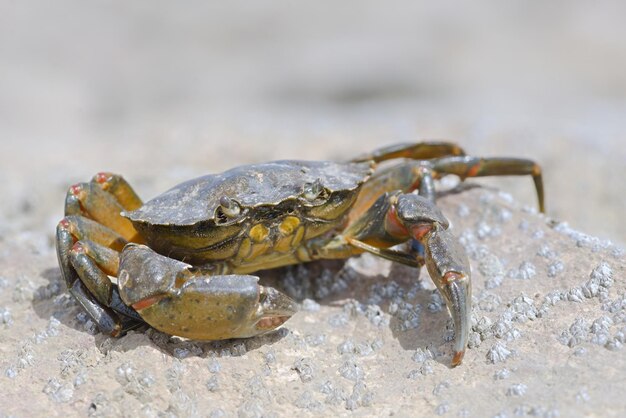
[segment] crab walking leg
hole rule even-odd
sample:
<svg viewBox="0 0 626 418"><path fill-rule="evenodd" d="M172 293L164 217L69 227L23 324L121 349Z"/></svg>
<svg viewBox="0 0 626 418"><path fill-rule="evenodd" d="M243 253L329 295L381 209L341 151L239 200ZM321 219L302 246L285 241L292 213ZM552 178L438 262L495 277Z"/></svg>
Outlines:
<svg viewBox="0 0 626 418"><path fill-rule="evenodd" d="M77 241L70 251L70 259L71 263L83 284L90 292L93 297L102 305L111 308L115 311L137 321L142 321L140 316L131 308L127 306L121 301L117 287L109 278L107 274L117 275L119 263L119 254L118 252L90 241Z"/></svg>
<svg viewBox="0 0 626 418"><path fill-rule="evenodd" d="M119 294L115 285L113 287L111 307L107 307L98 302L82 282L78 279L68 290L94 322L100 331L108 335L115 337L121 336L127 331L137 327L145 323L136 312L124 305L121 301ZM118 312L123 313L123 315L118 315Z"/></svg>
<svg viewBox="0 0 626 418"><path fill-rule="evenodd" d="M112 283L108 276L99 267L92 257L88 252L93 253L93 248L89 248L80 241L77 241L69 252L70 261L75 270L83 283L98 302L105 306L109 305L111 301L112 287Z"/></svg>
<svg viewBox="0 0 626 418"><path fill-rule="evenodd" d="M69 288L69 291L76 300L95 323L100 331L104 333L115 337L121 334L123 329L123 323L119 315L114 312L97 301L87 288L80 280L76 280L73 285Z"/></svg>
<svg viewBox="0 0 626 418"><path fill-rule="evenodd" d="M99 187L97 183L92 181L88 183L79 183L70 187L67 193L66 202L66 215L71 214L76 214L78 206L82 215L94 220L115 231L129 241L136 241L140 239L137 232L130 221L122 216L121 213L124 209L112 194L108 193Z"/></svg>
<svg viewBox="0 0 626 418"><path fill-rule="evenodd" d="M358 157L352 160L354 162L375 161L376 163L392 159L403 158L421 160L436 158L452 155L465 155L463 149L454 143L442 141L427 141L418 143L404 143L396 144L381 148L369 153Z"/></svg>
<svg viewBox="0 0 626 418"><path fill-rule="evenodd" d="M449 222L431 200L419 195L393 192L382 195L363 216L349 226L344 233L320 249L315 249L317 258L337 258L350 256L348 247L352 247L352 254L367 251L373 254L387 259L416 267L425 264L432 279L442 294L455 325L454 355L452 361L453 366L460 364L463 358L469 337L471 309L471 290L469 262L465 252L451 232L447 230ZM418 255L387 249L390 247L409 240L418 240L424 247L426 257L422 258ZM412 256L413 262L408 261Z"/></svg>
<svg viewBox="0 0 626 418"><path fill-rule="evenodd" d="M452 174L456 175L463 179L470 177L493 176L524 175L531 175L533 179L537 195L539 210L545 213L545 205L544 192L541 167L532 160L513 158L482 158L466 156L453 156L439 159L433 162L433 169L438 175Z"/></svg>
<svg viewBox="0 0 626 418"><path fill-rule="evenodd" d="M119 252L89 240L82 240L76 242L69 254L76 253L83 253L94 261L98 266L101 271L105 274L113 276L117 276L119 265Z"/></svg>
<svg viewBox="0 0 626 418"><path fill-rule="evenodd" d="M69 259L75 272L81 279L75 280L69 289L71 293L96 324L101 331L112 336L117 336L130 327L130 323L126 320L126 325L121 317L108 308L113 300L114 287L107 275L102 272L90 257L91 256L102 261L107 269L113 268L117 263L117 252L89 241L77 241L69 252ZM134 318L139 319L135 313Z"/></svg>
<svg viewBox="0 0 626 418"><path fill-rule="evenodd" d="M142 206L142 201L134 190L122 176L116 174L105 172L100 172L92 178L91 183L97 184L101 189L109 193L115 197L117 201L125 210L130 211L135 210Z"/></svg>
<svg viewBox="0 0 626 418"><path fill-rule="evenodd" d="M421 242L425 248L425 259L427 268L431 277L442 294L455 325L455 341L454 348L455 352L452 362L452 366L458 366L463 359L469 336L471 313L471 289L469 260L464 250L458 241L448 229L448 222L431 200L418 195L404 194L399 196L388 213L389 225L404 227L410 238Z"/></svg>
<svg viewBox="0 0 626 418"><path fill-rule="evenodd" d="M354 205L349 214L349 224L357 219L372 206L377 199L386 192L400 191L407 193L417 190L420 195L433 202L435 201L436 193L434 181L435 175L431 161L413 161L409 160L375 172L366 184L364 184Z"/></svg>
<svg viewBox="0 0 626 418"><path fill-rule="evenodd" d="M137 234L131 223L120 215L122 209L130 210L141 205L141 201L125 180L119 176L108 173L98 173L90 183L79 183L69 188L65 200L65 218L58 223L56 237L56 244L59 261L63 275L69 288L77 278L76 272L70 267L69 252L76 240L91 240L120 252L129 239L138 240Z"/></svg>
<svg viewBox="0 0 626 418"><path fill-rule="evenodd" d="M250 337L268 332L280 326L298 310L298 306L292 299L272 288L262 286L258 284L258 277L247 275L212 275L202 270L197 270L188 264L160 255L144 245L129 244L121 254L118 280L121 299L138 311L143 319L155 328L166 333L199 340L213 340Z"/></svg>
<svg viewBox="0 0 626 418"><path fill-rule="evenodd" d="M142 241L130 221L121 216L122 210L132 210L141 206L141 201L135 192L121 176L108 173L98 173L90 182L77 184L69 188L65 202L65 217L57 226L56 240L57 254L62 273L69 290L103 332L115 337L142 322L136 312L122 303L115 284L111 282L108 275L117 276L119 261L119 253L129 240Z"/></svg>
<svg viewBox="0 0 626 418"><path fill-rule="evenodd" d="M127 241L114 231L90 219L80 216L67 216L58 225L56 242L58 258L62 273L69 290L97 325L101 331L112 336L116 336L137 325L137 321L142 320L135 312L118 302L120 299L115 286L106 274L116 275L119 262L119 252ZM121 317L108 308L118 306L117 311L129 318Z"/></svg>
<svg viewBox="0 0 626 418"><path fill-rule="evenodd" d="M387 192L396 191L410 192L416 189L420 185L423 171L422 166L422 162L416 161L406 161L406 162L389 167L376 171L368 181L362 186L358 197L349 214L349 223L357 219L371 207L379 198L379 197Z"/></svg>
<svg viewBox="0 0 626 418"><path fill-rule="evenodd" d="M445 301L455 325L455 339L454 348L455 352L452 362L452 366L458 366L462 361L469 337L471 313L471 295L470 266L465 251L460 245L456 237L449 231L436 226L432 231L424 236L426 266L429 272Z"/></svg>
<svg viewBox="0 0 626 418"><path fill-rule="evenodd" d="M101 246L106 247L115 251L121 251L127 241L121 236L114 231L90 219L80 216L71 215L66 217L59 222L56 233L56 244L57 254L62 273L68 288L71 287L78 277L74 269L71 264L70 257L71 250L77 241L90 241Z"/></svg>

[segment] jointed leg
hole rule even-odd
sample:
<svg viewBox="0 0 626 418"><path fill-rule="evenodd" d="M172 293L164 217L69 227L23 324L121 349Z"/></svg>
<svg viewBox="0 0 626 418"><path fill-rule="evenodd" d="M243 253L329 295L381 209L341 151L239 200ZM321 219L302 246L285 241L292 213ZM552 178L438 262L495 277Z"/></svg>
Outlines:
<svg viewBox="0 0 626 418"><path fill-rule="evenodd" d="M134 326L140 318L133 310L126 307L120 301L116 285L112 283L108 275L117 276L119 261L119 253L129 241L139 241L140 238L131 223L120 215L121 210L131 210L140 206L141 202L133 190L121 177L101 172L93 178L91 182L74 185L68 190L65 209L65 217L57 226L56 240L57 252L63 276L70 291L96 323L101 331L115 336Z"/></svg>
<svg viewBox="0 0 626 418"><path fill-rule="evenodd" d="M372 160L376 163L399 158L419 160L423 163L406 163L381 172L375 173L371 180L363 187L362 195L357 203L355 213L359 215L365 211L378 196L387 191L398 190L408 192L419 188L420 194L434 200L434 188L428 184L420 185L421 180L429 174L436 178L446 174L454 174L464 179L468 177L518 175L532 175L538 198L540 212L545 212L545 202L541 167L533 161L525 159L513 158L482 158L466 156L464 151L454 143L446 142L423 142L410 144L396 144L379 149L354 159L353 161L365 161ZM420 165L423 173L418 173Z"/></svg>
<svg viewBox="0 0 626 418"><path fill-rule="evenodd" d="M123 329L122 319L114 312L97 301L86 287L80 280L76 280L69 289L70 293L95 323L100 331L112 336L119 336Z"/></svg>
<svg viewBox="0 0 626 418"><path fill-rule="evenodd" d="M404 161L406 162L377 171L373 175L362 187L357 200L354 205L349 215L350 222L357 219L372 206L377 199L386 192L401 191L405 193L409 193L417 190L418 194L434 202L435 198L434 172L430 161Z"/></svg>
<svg viewBox="0 0 626 418"><path fill-rule="evenodd" d="M81 215L94 220L115 231L129 241L134 241L139 239L137 232L129 220L121 216L121 212L125 210L130 210L136 206L135 199L128 199L128 189L134 194L130 186L123 187L124 183L120 184L119 180L115 182L100 181L105 174L102 173L97 175L89 183L81 183L71 186L67 193L65 215ZM106 190L111 190L117 193L124 200L118 201L117 196ZM121 179L116 176L110 176L115 179ZM110 187L112 182L117 187Z"/></svg>
<svg viewBox="0 0 626 418"><path fill-rule="evenodd" d="M105 191L106 191L115 197L116 201L126 210L130 211L135 210L142 206L142 201L136 193L123 177L115 174L104 172L102 172L95 175L92 180L92 183L96 183Z"/></svg>
<svg viewBox="0 0 626 418"><path fill-rule="evenodd" d="M471 302L470 265L464 250L448 229L448 222L439 209L428 199L418 195L396 192L384 194L358 219L348 226L342 234L325 246L312 250L315 258L343 258L366 251L378 256L415 267L425 264L431 277L441 292L455 324L455 352L452 362L453 367L461 363L469 337ZM389 247L411 240L419 241L424 247L424 257L412 253L390 250Z"/></svg>
<svg viewBox="0 0 626 418"><path fill-rule="evenodd" d="M376 163L392 159L403 158L419 160L423 160L443 157L448 156L465 155L464 150L454 143L439 141L427 141L429 142L395 144L390 146L384 147L367 154L358 157L352 160L353 162L368 161L375 161Z"/></svg>
<svg viewBox="0 0 626 418"><path fill-rule="evenodd" d="M446 157L433 161L433 170L439 175L452 174L456 175L463 179L470 177L493 176L522 175L532 175L538 199L539 210L545 213L545 205L543 184L541 167L532 160L513 158L482 158L466 156L460 156L456 157Z"/></svg>
<svg viewBox="0 0 626 418"><path fill-rule="evenodd" d="M59 222L56 233L56 241L57 253L62 274L69 289L77 278L75 269L71 266L70 253L74 245L78 241L91 241L115 251L121 251L124 246L127 242L123 237L116 232L88 218L77 215L69 215Z"/></svg>
<svg viewBox="0 0 626 418"><path fill-rule="evenodd" d="M406 159L402 163L377 171L362 188L357 201L350 214L351 221L361 216L383 193L400 190L406 193L419 189L419 194L434 201L435 193L431 161L448 158L462 157L466 154L460 147L453 143L447 142L420 142L422 143L396 144L379 149L355 159L354 161L365 161L372 160L376 163L393 159Z"/></svg>

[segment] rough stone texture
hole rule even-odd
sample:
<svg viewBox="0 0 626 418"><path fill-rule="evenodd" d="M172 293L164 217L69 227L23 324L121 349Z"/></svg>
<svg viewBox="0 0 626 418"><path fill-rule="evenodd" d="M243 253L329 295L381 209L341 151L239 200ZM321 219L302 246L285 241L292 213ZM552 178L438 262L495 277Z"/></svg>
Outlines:
<svg viewBox="0 0 626 418"><path fill-rule="evenodd" d="M451 2L401 1L393 3L356 0L303 2L293 6L274 0L253 5L249 2L160 2L156 0L89 2L74 0L0 2L0 416L279 416L284 415L433 416L623 416L626 331L624 253L597 235L626 245L624 178L626 174L626 47L626 1L608 0L599 5L584 0ZM543 166L549 216L566 220L589 236L538 215L493 190L472 188L441 196L441 205L470 254L474 277L474 324L464 365L448 369L451 333L445 308L425 272L421 274L366 256L346 263L321 263L282 270L266 277L302 301L302 311L275 334L254 340L207 344L184 342L144 328L116 341L102 336L66 293L58 272L52 241L67 187L103 169L124 174L146 200L191 177L223 171L237 165L287 158L343 160L387 144L425 138L451 138L473 155L533 157ZM481 179L511 194L528 208L535 203L530 179Z"/></svg>
<svg viewBox="0 0 626 418"><path fill-rule="evenodd" d="M484 188L463 187L441 196L440 204L470 256L473 272L474 294L472 345L461 367L449 369L451 328L448 315L425 270L421 273L365 255L344 263L318 263L271 272L268 279L302 300L304 309L276 333L255 339L208 343L184 341L143 328L117 340L99 334L66 292L59 275L49 231L6 234L0 245L1 369L0 413L4 416L282 416L348 415L352 410L360 415L543 416L619 415L625 409L624 388L626 328L626 262L623 250L518 206L508 195Z"/></svg>

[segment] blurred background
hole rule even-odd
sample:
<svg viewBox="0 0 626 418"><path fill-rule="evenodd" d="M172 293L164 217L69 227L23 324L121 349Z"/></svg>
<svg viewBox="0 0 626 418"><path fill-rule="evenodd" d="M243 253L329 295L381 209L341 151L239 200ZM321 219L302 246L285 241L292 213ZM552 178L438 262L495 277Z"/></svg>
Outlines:
<svg viewBox="0 0 626 418"><path fill-rule="evenodd" d="M223 170L234 165L279 158L345 159L386 144L429 138L452 138L472 154L483 156L508 155L535 159L544 167L549 215L585 232L625 244L626 185L626 1L616 0L593 4L583 0L444 2L420 1L266 2L146 1L30 1L0 0L0 173L2 209L1 230L53 229L62 215L63 196L69 184L90 178L96 171L109 170L123 173L146 198L191 176ZM518 178L489 181L530 205L536 205L531 180Z"/></svg>

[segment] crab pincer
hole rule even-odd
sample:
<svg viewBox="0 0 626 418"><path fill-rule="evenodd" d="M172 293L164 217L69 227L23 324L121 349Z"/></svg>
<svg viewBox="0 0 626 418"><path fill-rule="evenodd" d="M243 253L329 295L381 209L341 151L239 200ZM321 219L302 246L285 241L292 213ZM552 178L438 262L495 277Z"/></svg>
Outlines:
<svg viewBox="0 0 626 418"><path fill-rule="evenodd" d="M147 323L160 330L170 334L198 340L217 340L231 338L245 338L266 333L280 326L299 310L297 303L282 293L272 288L258 285L258 277L250 275L214 275L206 274L183 262L160 255L144 245L129 244L121 255L119 273L120 296L124 302L135 309Z"/></svg>

